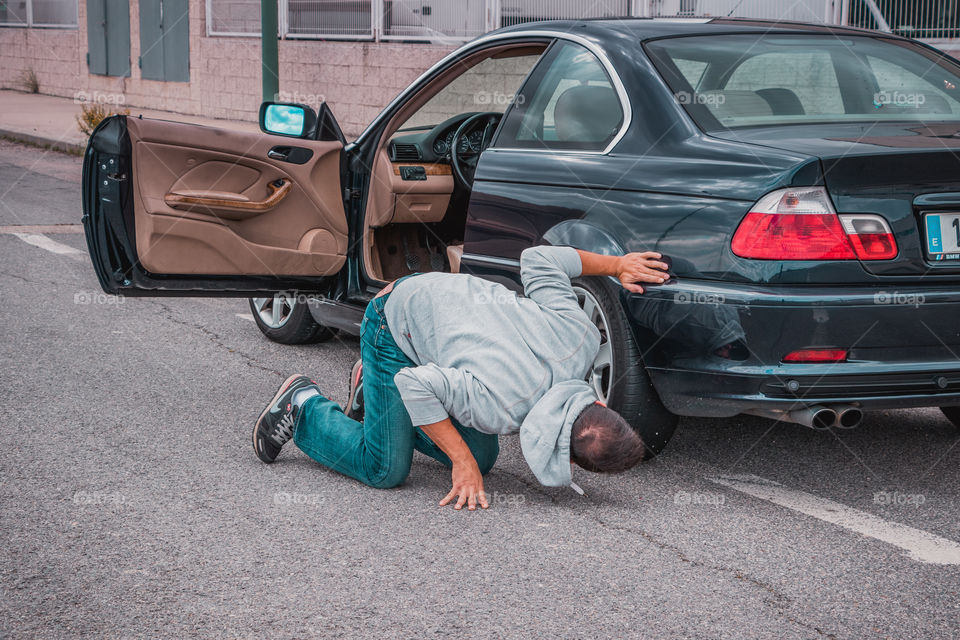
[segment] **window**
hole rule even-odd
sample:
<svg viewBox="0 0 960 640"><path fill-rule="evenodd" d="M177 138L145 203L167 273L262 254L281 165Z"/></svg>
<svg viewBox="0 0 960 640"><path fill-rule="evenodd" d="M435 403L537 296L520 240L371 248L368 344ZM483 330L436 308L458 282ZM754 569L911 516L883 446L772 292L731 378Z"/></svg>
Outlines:
<svg viewBox="0 0 960 640"><path fill-rule="evenodd" d="M806 115L844 114L844 106L839 83L829 51L790 51L761 54L750 58L735 70L723 89L727 92L735 91L757 93L767 102L792 100L790 94L795 95ZM785 103L780 110L790 110Z"/></svg>
<svg viewBox="0 0 960 640"><path fill-rule="evenodd" d="M77 0L0 0L0 25L9 26L24 26L74 28L78 26L78 9Z"/></svg>
<svg viewBox="0 0 960 640"><path fill-rule="evenodd" d="M619 98L599 60L589 51L580 45L564 42L554 46L531 76L503 124L495 146L506 147L558 149L599 151L605 149L617 134L623 122L624 114Z"/></svg>
<svg viewBox="0 0 960 640"><path fill-rule="evenodd" d="M455 116L475 112L504 112L512 101L522 82L541 56L543 46L529 47L484 59L451 81L403 123L401 130L432 127Z"/></svg>
<svg viewBox="0 0 960 640"><path fill-rule="evenodd" d="M960 68L949 59L909 42L857 36L813 35L767 35L739 34L672 38L652 42L645 46L658 70L693 119L705 130L775 124L903 121L914 122L960 120ZM690 61L699 62L704 69L698 74Z"/></svg>

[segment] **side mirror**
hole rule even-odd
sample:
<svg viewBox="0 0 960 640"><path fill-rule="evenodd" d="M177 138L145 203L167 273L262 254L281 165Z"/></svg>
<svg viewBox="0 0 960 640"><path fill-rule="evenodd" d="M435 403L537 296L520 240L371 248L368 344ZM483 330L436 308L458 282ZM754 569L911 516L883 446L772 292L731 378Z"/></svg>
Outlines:
<svg viewBox="0 0 960 640"><path fill-rule="evenodd" d="M259 124L262 131L270 134L309 139L314 139L316 135L318 118L316 112L308 106L300 104L265 102L261 104L259 115Z"/></svg>

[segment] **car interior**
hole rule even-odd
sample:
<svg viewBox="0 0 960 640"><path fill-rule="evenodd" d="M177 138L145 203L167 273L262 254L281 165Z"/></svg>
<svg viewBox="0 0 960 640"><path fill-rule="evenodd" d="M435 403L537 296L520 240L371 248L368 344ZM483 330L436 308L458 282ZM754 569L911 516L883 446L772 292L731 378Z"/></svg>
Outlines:
<svg viewBox="0 0 960 640"><path fill-rule="evenodd" d="M363 253L367 275L373 280L387 282L414 272L459 271L472 175L481 150L490 141L500 117L546 48L546 44L513 44L486 50L469 58L436 79L410 100L389 122L376 150L364 220ZM469 130L464 130L454 146L455 133L466 123ZM459 177L454 165L458 160L463 168Z"/></svg>

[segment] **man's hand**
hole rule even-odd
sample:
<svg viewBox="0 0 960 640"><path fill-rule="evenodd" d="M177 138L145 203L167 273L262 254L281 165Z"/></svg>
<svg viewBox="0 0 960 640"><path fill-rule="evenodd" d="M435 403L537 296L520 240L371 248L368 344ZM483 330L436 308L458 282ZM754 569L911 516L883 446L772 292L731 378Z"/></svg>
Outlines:
<svg viewBox="0 0 960 640"><path fill-rule="evenodd" d="M635 283L644 282L659 284L666 282L669 278L667 271L668 265L660 260L663 256L658 252L629 253L619 258L616 276L620 281L623 287L629 291L636 293L643 293L643 287Z"/></svg>
<svg viewBox="0 0 960 640"><path fill-rule="evenodd" d="M423 431L452 461L452 489L438 505L443 506L449 504L454 498L458 498L454 508L459 511L466 503L469 510L476 510L478 502L483 509L489 508L483 488L483 480L477 463L470 450L449 418L435 423L421 426Z"/></svg>
<svg viewBox="0 0 960 640"><path fill-rule="evenodd" d="M489 505L483 489L483 483L482 476L475 461L454 463L452 470L452 489L438 505L443 506L447 505L457 496L457 501L453 508L460 511L466 503L468 510L476 510L478 502L483 509L487 509Z"/></svg>
<svg viewBox="0 0 960 640"><path fill-rule="evenodd" d="M643 293L644 289L637 283L642 282L661 284L667 281L670 277L667 272L669 265L661 260L663 256L657 252L640 252L630 253L623 256L610 256L598 254L581 250L577 250L581 260L583 276L612 276L618 278L625 289L634 293Z"/></svg>

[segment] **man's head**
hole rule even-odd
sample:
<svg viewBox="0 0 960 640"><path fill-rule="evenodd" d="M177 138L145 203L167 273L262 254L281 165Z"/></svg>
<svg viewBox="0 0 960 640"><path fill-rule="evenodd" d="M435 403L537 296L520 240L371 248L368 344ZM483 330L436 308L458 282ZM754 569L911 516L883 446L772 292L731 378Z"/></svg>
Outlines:
<svg viewBox="0 0 960 640"><path fill-rule="evenodd" d="M597 402L586 407L573 423L571 434L571 460L579 466L589 471L605 473L616 473L630 469L643 459L645 448L641 438L618 413Z"/></svg>

